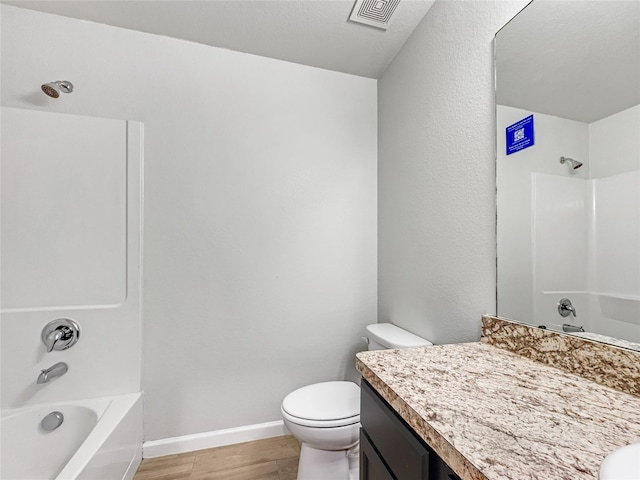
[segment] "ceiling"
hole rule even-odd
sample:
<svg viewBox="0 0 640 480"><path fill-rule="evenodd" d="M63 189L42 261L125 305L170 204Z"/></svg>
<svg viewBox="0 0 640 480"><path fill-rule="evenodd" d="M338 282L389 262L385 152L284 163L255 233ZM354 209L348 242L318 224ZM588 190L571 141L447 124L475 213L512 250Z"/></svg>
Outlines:
<svg viewBox="0 0 640 480"><path fill-rule="evenodd" d="M354 0L167 0L163 1L141 0L2 0L5 4L176 38L228 49L378 79L432 5L435 0L402 0L393 15L386 30L348 21L354 4Z"/></svg>
<svg viewBox="0 0 640 480"><path fill-rule="evenodd" d="M640 2L636 0L581 1L571 0L557 0L553 1L535 0L496 35L496 68L497 102L501 104L589 123L629 108L640 103Z"/></svg>

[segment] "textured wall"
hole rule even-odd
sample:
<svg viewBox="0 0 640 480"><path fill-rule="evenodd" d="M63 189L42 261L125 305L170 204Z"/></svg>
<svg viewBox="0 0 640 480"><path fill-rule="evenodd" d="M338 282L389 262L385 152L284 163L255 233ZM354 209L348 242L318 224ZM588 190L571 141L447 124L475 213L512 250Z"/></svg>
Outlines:
<svg viewBox="0 0 640 480"><path fill-rule="evenodd" d="M526 5L526 1L494 2L451 1L443 0L434 5L379 81L379 205L379 257L379 320L393 322L437 343L478 340L480 334L480 314L495 311L495 143L492 40L496 31Z"/></svg>
<svg viewBox="0 0 640 480"><path fill-rule="evenodd" d="M363 343L364 326L376 319L376 81L344 74L56 16L2 6L2 105L137 120L145 123L145 203L143 373L146 441L280 419L280 401L290 390L311 382L356 377L353 356ZM41 83L62 78L74 81L75 92L54 102L38 92ZM105 338L117 352L119 342Z"/></svg>

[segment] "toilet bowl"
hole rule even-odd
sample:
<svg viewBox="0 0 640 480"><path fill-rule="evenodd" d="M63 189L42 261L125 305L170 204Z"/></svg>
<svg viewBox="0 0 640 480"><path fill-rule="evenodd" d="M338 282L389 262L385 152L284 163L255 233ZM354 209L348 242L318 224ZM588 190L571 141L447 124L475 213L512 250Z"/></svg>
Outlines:
<svg viewBox="0 0 640 480"><path fill-rule="evenodd" d="M297 389L286 396L281 405L281 410L284 423L287 428L301 443L301 448L297 480L357 480L359 476L358 460L360 423L360 388L356 383L345 381L333 381L313 384ZM367 326L367 342L370 350L433 345L429 342L392 324L382 323Z"/></svg>
<svg viewBox="0 0 640 480"><path fill-rule="evenodd" d="M358 445L360 425L359 405L360 389L355 383L344 381L333 381L314 384L298 389L286 396L282 403L281 410L285 426L301 443L300 458L298 468L298 480L308 480L349 479L349 450ZM351 464L357 463L352 460Z"/></svg>

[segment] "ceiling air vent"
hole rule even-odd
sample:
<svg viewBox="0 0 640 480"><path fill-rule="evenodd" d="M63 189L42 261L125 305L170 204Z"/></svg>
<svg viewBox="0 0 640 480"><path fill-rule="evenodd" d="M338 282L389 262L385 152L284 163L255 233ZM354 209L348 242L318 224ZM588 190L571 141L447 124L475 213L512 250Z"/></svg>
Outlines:
<svg viewBox="0 0 640 480"><path fill-rule="evenodd" d="M357 0L349 19L352 21L387 30L390 18L401 0Z"/></svg>

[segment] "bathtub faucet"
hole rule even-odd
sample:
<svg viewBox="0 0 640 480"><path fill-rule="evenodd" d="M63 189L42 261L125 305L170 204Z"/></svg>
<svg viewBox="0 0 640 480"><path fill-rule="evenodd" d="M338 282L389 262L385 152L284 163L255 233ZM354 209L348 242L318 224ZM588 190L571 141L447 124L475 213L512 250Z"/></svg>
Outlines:
<svg viewBox="0 0 640 480"><path fill-rule="evenodd" d="M68 371L68 367L66 363L62 362L59 362L47 369L42 370L37 380L36 384L42 384L47 383L54 379L63 375Z"/></svg>

